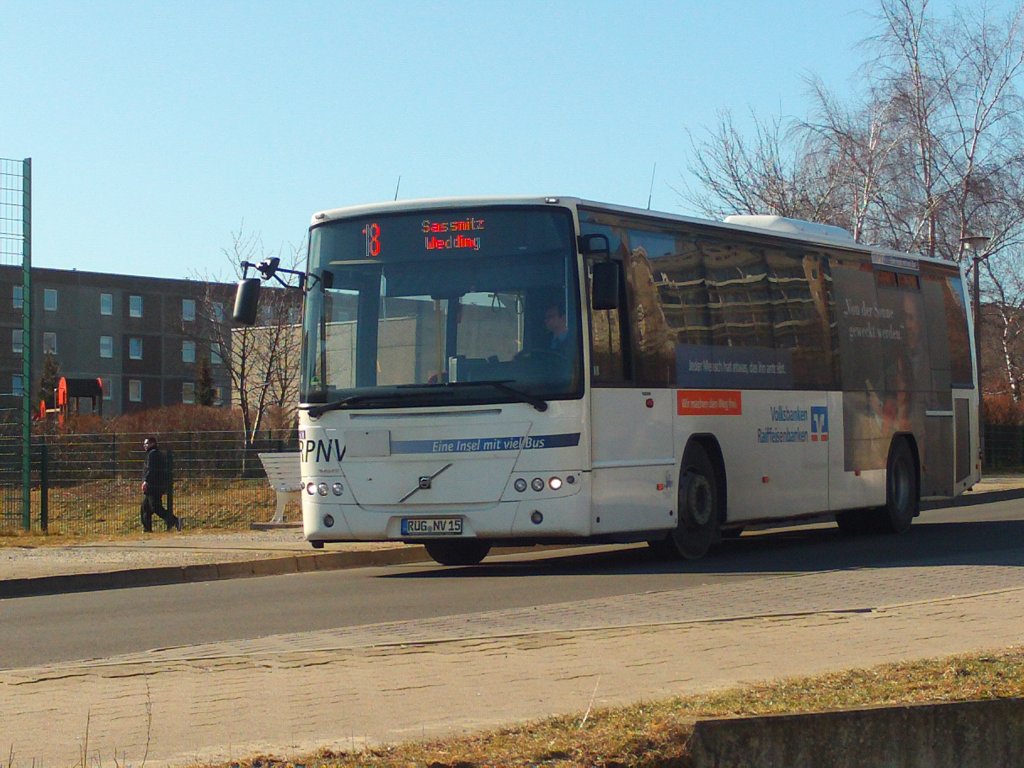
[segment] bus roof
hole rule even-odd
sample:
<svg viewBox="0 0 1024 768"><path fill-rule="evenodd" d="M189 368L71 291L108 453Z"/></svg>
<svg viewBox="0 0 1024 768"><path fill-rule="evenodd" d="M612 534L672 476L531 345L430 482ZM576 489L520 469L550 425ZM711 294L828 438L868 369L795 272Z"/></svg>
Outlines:
<svg viewBox="0 0 1024 768"><path fill-rule="evenodd" d="M457 207L517 205L554 205L595 208L631 215L670 220L705 227L770 235L785 239L812 243L827 247L837 247L885 257L907 258L950 265L954 262L857 242L847 230L837 226L772 215L731 215L720 221L687 216L667 212L606 203L574 197L558 196L489 196L430 198L389 201L329 209L314 213L311 219L311 227L337 219L370 214L411 212L419 210Z"/></svg>

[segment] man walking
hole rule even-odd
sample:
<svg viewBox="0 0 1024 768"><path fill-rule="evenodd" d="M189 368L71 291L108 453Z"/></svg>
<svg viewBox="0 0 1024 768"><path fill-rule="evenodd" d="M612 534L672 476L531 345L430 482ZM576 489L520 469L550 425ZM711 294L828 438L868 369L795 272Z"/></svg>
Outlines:
<svg viewBox="0 0 1024 768"><path fill-rule="evenodd" d="M150 436L145 438L143 446L146 451L144 475L144 480L142 485L143 499L140 512L142 527L145 532L152 532L152 518L154 513L165 522L168 531L174 529L181 530L181 520L163 507L162 496L167 490L167 475L165 458L163 452L158 449L156 437Z"/></svg>

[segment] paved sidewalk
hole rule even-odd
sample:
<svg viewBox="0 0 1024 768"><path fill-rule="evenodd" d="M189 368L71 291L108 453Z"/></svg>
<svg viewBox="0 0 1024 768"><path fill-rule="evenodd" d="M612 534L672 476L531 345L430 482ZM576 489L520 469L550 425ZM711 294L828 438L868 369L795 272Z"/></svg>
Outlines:
<svg viewBox="0 0 1024 768"><path fill-rule="evenodd" d="M897 579L885 569L819 572L531 608L274 636L255 640L160 649L102 659L0 671L0 751L18 765L137 764L176 766L241 757L258 751L292 756L324 745L343 750L366 743L446 735L554 714L707 690L751 681L873 665L889 661L1005 647L1024 643L1024 570L1015 567L946 565L901 568ZM399 545L337 545L313 551L296 529L222 534L165 534L69 547L0 548L0 598L33 584L60 591L310 570L426 559L422 548ZM990 479L960 503L1024 497L1021 479Z"/></svg>
<svg viewBox="0 0 1024 768"><path fill-rule="evenodd" d="M198 762L236 759L256 753L294 757L321 747L348 749L370 743L450 735L558 714L714 689L758 680L842 670L910 658L1003 648L1024 641L1024 570L1013 567L932 566L901 569L898 576L884 569L820 572L701 587L546 606L275 636L253 640L160 649L97 660L0 671L0 748L18 764L57 765L117 763L180 766Z"/></svg>

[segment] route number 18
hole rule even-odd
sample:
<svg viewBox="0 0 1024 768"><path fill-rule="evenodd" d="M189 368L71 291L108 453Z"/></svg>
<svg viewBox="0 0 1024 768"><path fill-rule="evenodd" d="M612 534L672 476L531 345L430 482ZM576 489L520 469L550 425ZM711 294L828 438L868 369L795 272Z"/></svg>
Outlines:
<svg viewBox="0 0 1024 768"><path fill-rule="evenodd" d="M379 256L381 250L380 233L380 225L377 223L369 223L364 227L363 232L365 239L365 253L367 258L375 258Z"/></svg>

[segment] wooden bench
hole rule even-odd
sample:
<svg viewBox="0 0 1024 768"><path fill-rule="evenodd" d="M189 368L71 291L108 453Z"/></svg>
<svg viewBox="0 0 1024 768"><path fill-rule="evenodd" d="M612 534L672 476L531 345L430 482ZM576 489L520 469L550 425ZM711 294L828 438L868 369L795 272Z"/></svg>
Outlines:
<svg viewBox="0 0 1024 768"><path fill-rule="evenodd" d="M295 494L295 499L300 499L300 493L302 489L299 453L294 452L262 452L258 455L271 486L276 493L276 510L270 524L283 524L285 506L291 494Z"/></svg>

